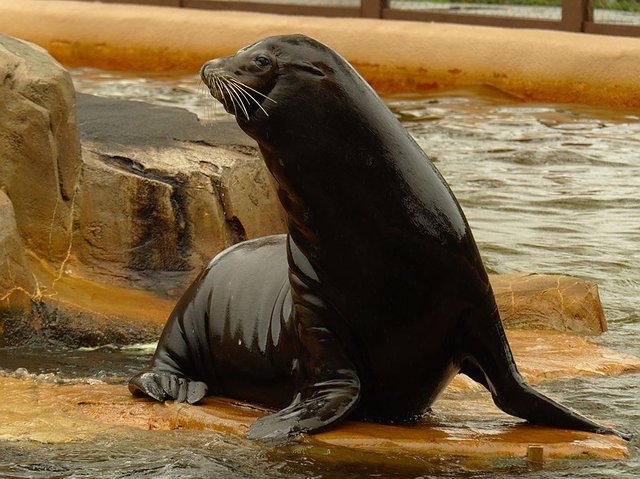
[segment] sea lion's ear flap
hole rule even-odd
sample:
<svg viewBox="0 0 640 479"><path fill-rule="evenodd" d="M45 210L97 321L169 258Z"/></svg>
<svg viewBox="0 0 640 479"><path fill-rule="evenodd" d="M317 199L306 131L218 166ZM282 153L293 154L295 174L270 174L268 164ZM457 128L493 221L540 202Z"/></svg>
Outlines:
<svg viewBox="0 0 640 479"><path fill-rule="evenodd" d="M311 74L315 76L322 77L327 76L321 67L326 65L317 65L313 63L306 61L301 62L297 62L295 65L296 68Z"/></svg>

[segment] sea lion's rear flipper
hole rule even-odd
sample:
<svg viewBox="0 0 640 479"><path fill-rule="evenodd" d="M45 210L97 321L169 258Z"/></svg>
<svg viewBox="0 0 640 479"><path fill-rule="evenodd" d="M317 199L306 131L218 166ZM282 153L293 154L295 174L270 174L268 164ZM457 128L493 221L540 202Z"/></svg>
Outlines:
<svg viewBox="0 0 640 479"><path fill-rule="evenodd" d="M193 404L201 400L207 393L208 388L204 382L191 380L165 371L142 371L131 378L128 387L132 395L137 396L148 396L158 401L163 401L166 399L172 399L178 402L186 402Z"/></svg>
<svg viewBox="0 0 640 479"><path fill-rule="evenodd" d="M323 312L326 312L320 301L312 306L299 303L294 306L295 317L300 345L300 385L291 404L278 412L261 418L252 424L247 435L248 438L269 441L285 441L299 434L316 432L346 417L357 405L360 395L360 381L355 368L343 349L340 342L330 329L325 326Z"/></svg>
<svg viewBox="0 0 640 479"><path fill-rule="evenodd" d="M508 414L522 418L534 424L605 434L613 434L628 440L630 436L599 424L579 414L538 392L526 383L517 369L500 320L496 318L489 327L478 324L471 324L465 337L466 341L465 349L468 356L463 362L461 371L487 388L491 392L495 405Z"/></svg>

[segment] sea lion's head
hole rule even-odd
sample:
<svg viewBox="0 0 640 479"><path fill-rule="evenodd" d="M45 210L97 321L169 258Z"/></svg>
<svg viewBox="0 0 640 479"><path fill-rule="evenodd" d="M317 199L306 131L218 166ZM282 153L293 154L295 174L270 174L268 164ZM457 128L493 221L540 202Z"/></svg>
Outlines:
<svg viewBox="0 0 640 479"><path fill-rule="evenodd" d="M311 203L309 190L316 187L327 190L338 177L362 177L370 174L372 159L378 151L395 152L396 142L387 148L381 140L402 127L374 91L349 63L336 52L319 42L303 35L288 35L269 37L240 50L234 55L209 61L201 69L201 77L213 96L223 104L227 112L234 115L240 128L257 142L268 169L289 198L306 197L307 207ZM326 204L326 199L318 199L318 205ZM322 177L333 178L321 183ZM323 198L324 193L318 192L317 197ZM352 188L350 183L344 188Z"/></svg>
<svg viewBox="0 0 640 479"><path fill-rule="evenodd" d="M270 115L266 109L271 107L267 103L276 104L276 100L270 99L269 95L277 81L278 71L281 66L275 53L265 42L259 42L248 47L243 48L234 55L208 61L201 67L200 76L214 98L221 102L226 111L249 122L257 112L262 112L265 116Z"/></svg>
<svg viewBox="0 0 640 479"><path fill-rule="evenodd" d="M327 111L340 114L340 110L349 108L345 103L348 96L353 94L353 88L370 88L343 58L325 45L304 35L271 36L244 48L234 55L207 61L201 69L200 76L214 97L223 104L225 110L235 116L240 127L259 141L266 139L266 131L271 130L277 125L277 129L273 133L289 130L296 124L301 125L321 116Z"/></svg>

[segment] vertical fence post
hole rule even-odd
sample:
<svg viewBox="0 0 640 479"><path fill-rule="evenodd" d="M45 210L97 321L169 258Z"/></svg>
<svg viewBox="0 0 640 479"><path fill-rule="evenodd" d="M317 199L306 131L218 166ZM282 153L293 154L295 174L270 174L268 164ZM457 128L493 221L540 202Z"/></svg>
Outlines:
<svg viewBox="0 0 640 479"><path fill-rule="evenodd" d="M567 31L580 32L584 31L584 23L593 21L593 0L562 0L562 13L561 28Z"/></svg>
<svg viewBox="0 0 640 479"><path fill-rule="evenodd" d="M388 7L390 0L360 0L360 11L361 17L372 18L382 18L383 12L383 8Z"/></svg>

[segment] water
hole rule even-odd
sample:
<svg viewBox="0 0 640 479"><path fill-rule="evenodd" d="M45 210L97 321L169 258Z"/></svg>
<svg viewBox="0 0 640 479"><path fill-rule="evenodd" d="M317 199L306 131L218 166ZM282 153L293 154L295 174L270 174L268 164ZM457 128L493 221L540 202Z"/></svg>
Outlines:
<svg viewBox="0 0 640 479"><path fill-rule="evenodd" d="M488 87L388 98L389 105L432 158L457 196L468 218L488 269L498 273L531 271L570 274L593 280L598 283L610 330L593 340L612 349L640 355L640 124L639 112L573 106L524 103ZM333 478L388 477L395 478L426 477L609 477L632 478L640 476L640 437L631 442L632 457L625 461L549 461L542 470L530 469L522 459L482 461L454 458L383 457L306 445L277 449L218 434L193 431L115 433L84 443L49 444L32 441L0 442L0 477L33 478L91 477L110 478L128 477ZM149 360L150 351L109 347L82 351L0 350L0 367L12 374L21 367L45 380L64 383L92 378L120 384ZM73 71L78 91L185 107L211 121L227 114L215 106L195 77L144 78L86 70ZM608 378L592 377L550 381L538 388L587 414L615 422L620 429L640 431L639 374Z"/></svg>
<svg viewBox="0 0 640 479"><path fill-rule="evenodd" d="M571 274L596 281L599 287L611 331L601 338L607 346L637 354L640 350L638 341L640 304L640 168L640 115L627 111L614 111L587 107L523 104L488 89L475 90L473 97L459 98L456 91L425 100L393 99L390 104L435 162L457 196L469 220L487 268L499 273L530 271Z"/></svg>

